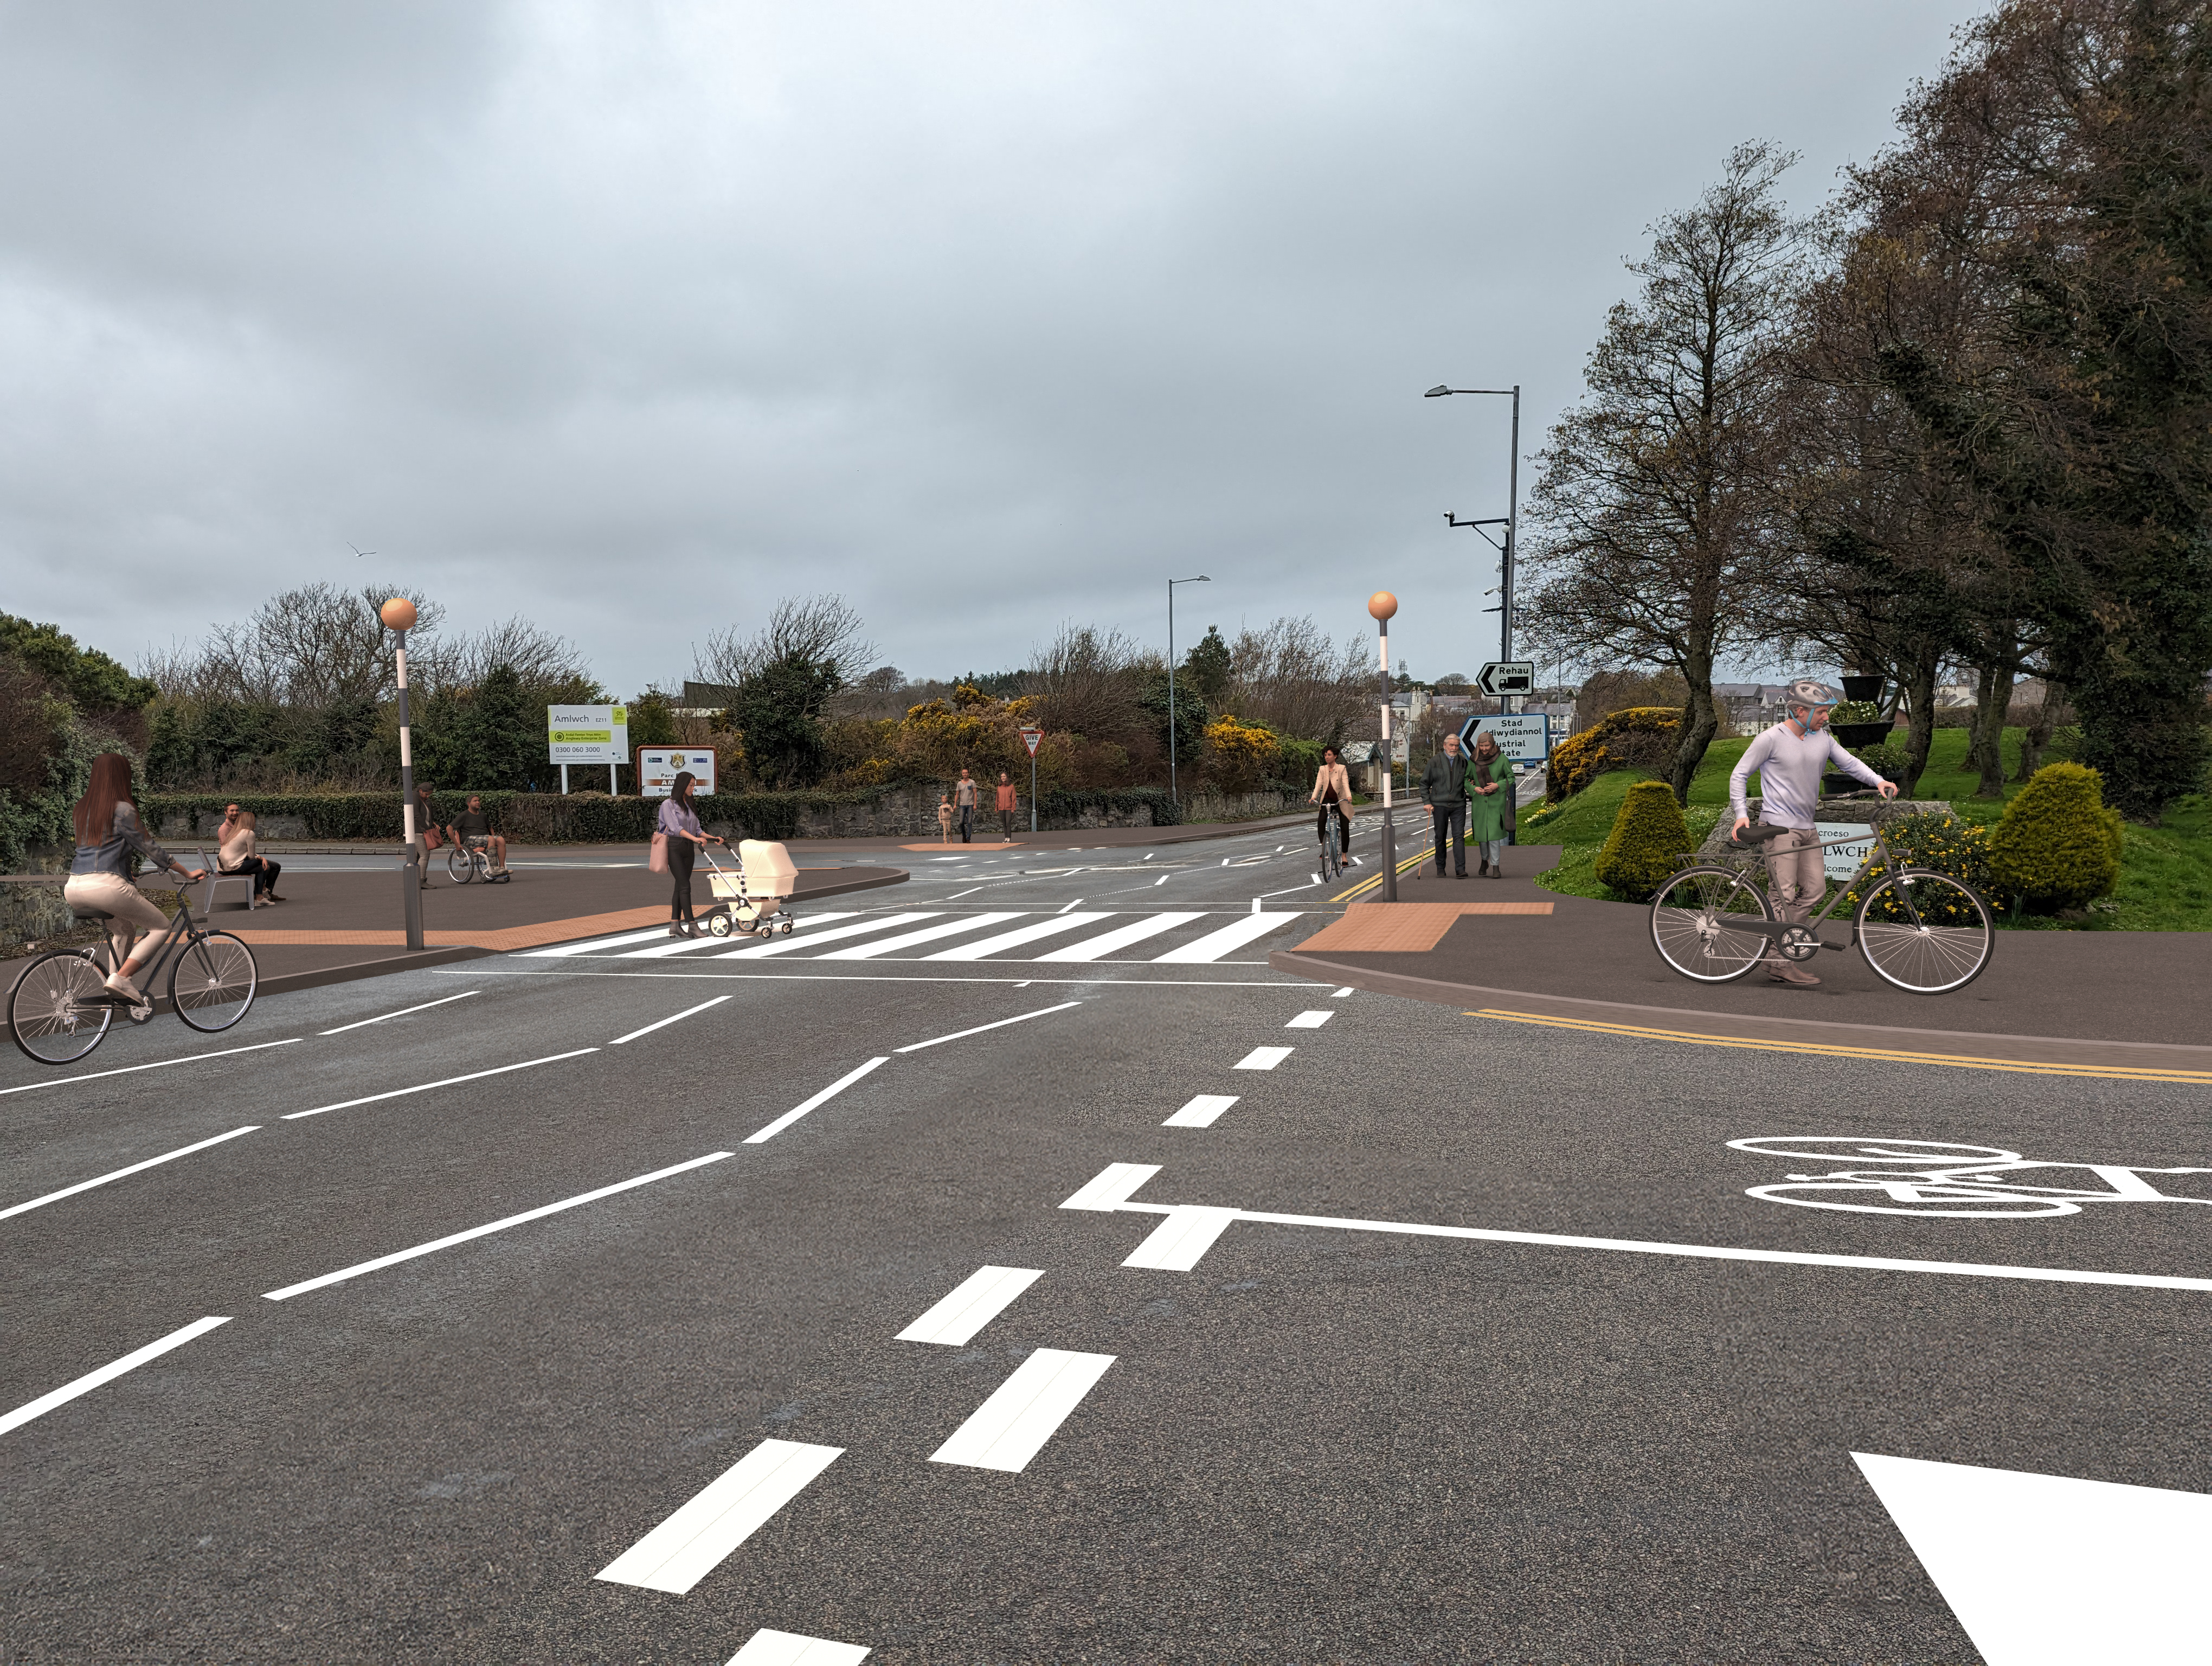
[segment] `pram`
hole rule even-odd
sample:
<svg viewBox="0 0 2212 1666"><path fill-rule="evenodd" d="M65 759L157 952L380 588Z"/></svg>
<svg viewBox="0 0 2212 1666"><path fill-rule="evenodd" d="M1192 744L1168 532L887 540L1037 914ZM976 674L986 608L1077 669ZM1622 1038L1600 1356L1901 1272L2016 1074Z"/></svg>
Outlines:
<svg viewBox="0 0 2212 1666"><path fill-rule="evenodd" d="M710 895L716 899L698 921L715 937L726 937L734 933L763 937L792 933L795 922L783 906L795 888L796 867L781 842L744 840L736 846L738 866L734 872L722 868L714 861L711 847L700 847L708 866Z"/></svg>

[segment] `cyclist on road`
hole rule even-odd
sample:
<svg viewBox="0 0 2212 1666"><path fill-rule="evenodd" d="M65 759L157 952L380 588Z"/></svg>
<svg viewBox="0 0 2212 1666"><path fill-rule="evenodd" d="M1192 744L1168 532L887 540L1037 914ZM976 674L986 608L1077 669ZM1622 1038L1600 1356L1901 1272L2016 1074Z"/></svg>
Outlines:
<svg viewBox="0 0 2212 1666"><path fill-rule="evenodd" d="M1802 679L1790 683L1784 696L1789 717L1755 737L1729 775L1733 838L1750 824L1747 800L1747 776L1755 770L1761 775L1764 821L1787 830L1770 841L1765 859L1771 878L1770 889L1784 923L1803 923L1826 893L1825 861L1815 826L1822 768L1831 762L1890 799L1898 789L1841 745L1826 726L1840 693L1813 679ZM1782 957L1778 941L1770 941L1765 957L1770 980L1804 988L1819 985L1820 978Z"/></svg>
<svg viewBox="0 0 2212 1666"><path fill-rule="evenodd" d="M88 790L73 808L76 850L64 897L73 909L107 913L116 969L105 978L105 988L138 1008L148 1008L149 999L136 987L134 977L165 944L171 921L131 883L126 866L131 853L191 883L204 878L204 871L185 869L145 833L132 796L131 765L122 755L107 751L94 758ZM142 928L153 933L137 952L131 953L133 938Z"/></svg>
<svg viewBox="0 0 2212 1666"><path fill-rule="evenodd" d="M1310 801L1320 806L1317 824L1317 836L1325 843L1329 837L1332 821L1336 824L1340 858L1348 858L1352 830L1352 792L1346 768L1340 760L1337 748L1325 745Z"/></svg>

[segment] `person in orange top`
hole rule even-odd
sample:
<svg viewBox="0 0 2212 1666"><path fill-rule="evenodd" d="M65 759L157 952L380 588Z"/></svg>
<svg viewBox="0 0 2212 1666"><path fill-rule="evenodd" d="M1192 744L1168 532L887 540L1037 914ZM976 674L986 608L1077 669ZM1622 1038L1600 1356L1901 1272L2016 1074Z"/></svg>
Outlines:
<svg viewBox="0 0 2212 1666"><path fill-rule="evenodd" d="M996 806L1002 824L1002 839L1010 843L1013 839L1014 818L1018 806L1016 788L1011 784L1006 772L1001 770L996 789Z"/></svg>

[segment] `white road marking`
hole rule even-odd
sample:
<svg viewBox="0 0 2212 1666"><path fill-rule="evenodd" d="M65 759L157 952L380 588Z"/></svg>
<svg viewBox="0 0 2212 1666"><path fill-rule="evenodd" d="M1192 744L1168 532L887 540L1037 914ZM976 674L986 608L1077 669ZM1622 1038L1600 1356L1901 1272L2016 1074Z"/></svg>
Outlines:
<svg viewBox="0 0 2212 1666"><path fill-rule="evenodd" d="M222 1058L296 1043L302 1038L294 1037L284 1040L189 1055L70 1077L61 1077L0 1089L0 1096L83 1082L170 1066Z"/></svg>
<svg viewBox="0 0 2212 1666"><path fill-rule="evenodd" d="M819 944L911 924L938 917L933 910L878 915L824 932L811 933L798 928L790 938L778 937L774 943L752 943L712 958L716 961L735 958L760 958L795 952Z"/></svg>
<svg viewBox="0 0 2212 1666"><path fill-rule="evenodd" d="M1077 898L1066 904L1060 912L1065 913L1073 909L1078 907L1084 899Z"/></svg>
<svg viewBox="0 0 2212 1666"><path fill-rule="evenodd" d="M1171 1208L1165 1219L1122 1263L1125 1267L1181 1271L1192 1271L1206 1251L1239 1214L1236 1210L1200 1206L1180 1206Z"/></svg>
<svg viewBox="0 0 2212 1666"><path fill-rule="evenodd" d="M1164 884L1174 876L1170 874L1163 876L1153 883L1155 887Z"/></svg>
<svg viewBox="0 0 2212 1666"><path fill-rule="evenodd" d="M1042 1274L1042 1271L988 1266L978 1270L898 1334L896 1340L951 1346L965 1345Z"/></svg>
<svg viewBox="0 0 2212 1666"><path fill-rule="evenodd" d="M318 1033L321 1036L327 1037L388 1021L473 995L481 992L471 990L377 1017L345 1025Z"/></svg>
<svg viewBox="0 0 2212 1666"><path fill-rule="evenodd" d="M1354 993L1353 987L1346 986L1337 989L1333 994L1332 999L1340 999L1350 996Z"/></svg>
<svg viewBox="0 0 2212 1666"><path fill-rule="evenodd" d="M286 1115L283 1120L293 1120L426 1091L580 1056L599 1049L596 1047L587 1047L564 1053L357 1098Z"/></svg>
<svg viewBox="0 0 2212 1666"><path fill-rule="evenodd" d="M702 926L701 937L666 940L649 947L627 951L617 958L665 958L717 949L728 950L735 944L742 944L746 940L741 933L722 938L714 936ZM808 923L811 925L828 921L857 917L857 910L842 910L808 915Z"/></svg>
<svg viewBox="0 0 2212 1666"><path fill-rule="evenodd" d="M1060 1205L1060 1208L1110 1212L1121 1209L1133 1195L1160 1171L1160 1165L1112 1163Z"/></svg>
<svg viewBox="0 0 2212 1666"><path fill-rule="evenodd" d="M866 944L839 950L820 957L823 960L854 960L871 958L917 944L972 931L1022 916L1020 911L984 913L871 941Z"/></svg>
<svg viewBox="0 0 2212 1666"><path fill-rule="evenodd" d="M1189 921L1205 917L1202 912L1181 913L1172 912L1154 915L1078 943L1036 958L1040 962L1082 962L1093 961Z"/></svg>
<svg viewBox="0 0 2212 1666"><path fill-rule="evenodd" d="M1264 1046L1255 1048L1231 1068L1241 1070L1273 1070L1294 1051L1294 1048L1280 1046Z"/></svg>
<svg viewBox="0 0 2212 1666"><path fill-rule="evenodd" d="M260 1125L250 1125L143 1161L46 1195L0 1210L0 1220L16 1215L208 1148L257 1130Z"/></svg>
<svg viewBox="0 0 2212 1666"><path fill-rule="evenodd" d="M1295 912L1255 914L1235 917L1231 923L1156 958L1152 964L1210 964L1219 960L1223 956L1301 917Z"/></svg>
<svg viewBox="0 0 2212 1666"><path fill-rule="evenodd" d="M343 1268L332 1273L264 1293L265 1300L282 1301L508 1229L728 1158L735 1153L719 1152L481 1225L434 1241Z"/></svg>
<svg viewBox="0 0 2212 1666"><path fill-rule="evenodd" d="M2206 1658L2204 1571L2212 1553L2212 1494L1854 1452L1854 1459L1981 1656L1991 1666L2075 1666L2081 1662L2127 1662L2131 1666L2174 1666Z"/></svg>
<svg viewBox="0 0 2212 1666"><path fill-rule="evenodd" d="M842 1448L770 1438L762 1442L594 1577L600 1580L678 1594L686 1593L842 1454Z"/></svg>
<svg viewBox="0 0 2212 1666"><path fill-rule="evenodd" d="M1310 1010L1299 1012L1285 1024L1285 1028L1317 1029L1327 1024L1334 1015L1332 1010Z"/></svg>
<svg viewBox="0 0 2212 1666"><path fill-rule="evenodd" d="M975 961L1000 952L1112 917L1109 913L1064 913L975 942L922 957L925 961Z"/></svg>
<svg viewBox="0 0 2212 1666"><path fill-rule="evenodd" d="M910 1053L990 1031L1066 1010L1083 1004L1079 1000L1072 1000L1048 1007L894 1049L896 1054Z"/></svg>
<svg viewBox="0 0 2212 1666"><path fill-rule="evenodd" d="M860 1666L872 1651L871 1648L764 1628L758 1630L726 1666Z"/></svg>
<svg viewBox="0 0 2212 1666"><path fill-rule="evenodd" d="M1203 1094L1194 1097L1163 1123L1164 1127L1209 1128L1224 1111L1237 1103L1240 1096Z"/></svg>
<svg viewBox="0 0 2212 1666"><path fill-rule="evenodd" d="M1018 1473L1022 1471L1115 1361L1116 1356L1041 1348L1035 1351L931 1457L933 1462Z"/></svg>
<svg viewBox="0 0 2212 1666"><path fill-rule="evenodd" d="M609 937L602 937L545 948L521 952L521 958L564 958L599 953L629 944L665 936L665 926Z"/></svg>
<svg viewBox="0 0 2212 1666"><path fill-rule="evenodd" d="M203 1317L10 1412L0 1415L0 1434L4 1434L230 1321L228 1316Z"/></svg>
<svg viewBox="0 0 2212 1666"><path fill-rule="evenodd" d="M725 994L698 1004L617 1038L608 1045L621 1045L676 1023L729 1000L732 996Z"/></svg>
<svg viewBox="0 0 2212 1666"><path fill-rule="evenodd" d="M765 1142L889 1061L888 1055L872 1058L746 1138L743 1143L757 1144Z"/></svg>

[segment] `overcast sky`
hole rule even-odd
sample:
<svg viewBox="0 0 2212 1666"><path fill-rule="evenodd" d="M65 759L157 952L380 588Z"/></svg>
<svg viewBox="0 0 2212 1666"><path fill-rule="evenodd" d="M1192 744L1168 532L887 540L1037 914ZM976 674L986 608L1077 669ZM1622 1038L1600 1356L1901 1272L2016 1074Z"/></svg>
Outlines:
<svg viewBox="0 0 2212 1666"><path fill-rule="evenodd" d="M0 603L131 660L309 580L404 581L445 599L463 627L520 611L574 640L616 694L683 677L710 629L752 623L778 595L835 589L861 610L886 659L915 677L1011 667L1071 619L1165 642L1164 581L1203 572L1213 581L1178 593L1177 638L1304 612L1348 635L1377 586L1403 599L1393 648L1423 677L1475 669L1495 651L1494 556L1443 517L1506 512L1507 400L1421 399L1428 386L1524 386L1522 487L1653 218L1693 201L1734 143L1764 137L1804 153L1790 194L1804 208L1889 137L1892 110L1976 7L1946 0L1588 3L101 3L0 5Z"/></svg>

